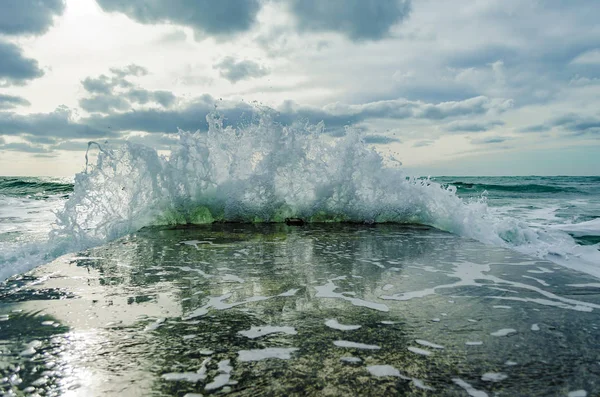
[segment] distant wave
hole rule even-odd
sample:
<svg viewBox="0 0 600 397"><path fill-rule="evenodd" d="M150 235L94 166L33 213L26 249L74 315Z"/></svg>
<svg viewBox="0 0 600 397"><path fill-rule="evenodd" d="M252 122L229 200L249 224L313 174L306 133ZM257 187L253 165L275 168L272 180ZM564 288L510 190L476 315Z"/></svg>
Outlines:
<svg viewBox="0 0 600 397"><path fill-rule="evenodd" d="M16 197L28 196L32 198L46 198L51 195L66 195L72 192L74 187L73 183L68 183L56 178L15 177L0 177L0 194L5 196Z"/></svg>
<svg viewBox="0 0 600 397"><path fill-rule="evenodd" d="M555 186L536 184L490 184L454 181L449 183L461 190L488 191L515 192L513 193L573 193L584 194L585 192L573 187L559 186Z"/></svg>

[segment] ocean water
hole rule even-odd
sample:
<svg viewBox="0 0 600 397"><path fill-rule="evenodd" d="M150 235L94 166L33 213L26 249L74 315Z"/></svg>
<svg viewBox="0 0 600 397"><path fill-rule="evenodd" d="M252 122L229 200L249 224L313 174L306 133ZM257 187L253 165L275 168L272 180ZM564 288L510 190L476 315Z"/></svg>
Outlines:
<svg viewBox="0 0 600 397"><path fill-rule="evenodd" d="M218 113L208 116L210 128L207 134L180 132L178 144L166 158L147 146L130 143L118 147L90 143L88 151L96 157L95 163L85 164L86 170L72 179L0 177L0 280L29 270L66 253L102 245L147 226L193 224L220 222L279 223L290 217L299 217L309 222L401 223L426 225L491 245L504 247L600 277L600 177L417 177L406 174L396 159L384 157L364 143L359 132L349 130L343 138L331 138L324 134L322 125L299 124L289 127L276 124L266 111L244 126L226 126Z"/></svg>

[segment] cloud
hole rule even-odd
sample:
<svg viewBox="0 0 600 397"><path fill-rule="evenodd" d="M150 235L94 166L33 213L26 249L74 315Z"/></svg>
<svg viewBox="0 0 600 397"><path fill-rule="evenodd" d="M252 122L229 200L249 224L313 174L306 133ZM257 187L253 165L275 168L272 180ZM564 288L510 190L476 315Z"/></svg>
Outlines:
<svg viewBox="0 0 600 397"><path fill-rule="evenodd" d="M297 28L301 31L326 32L338 32L354 41L369 40L379 40L389 35L392 27L407 18L411 9L411 0L406 0L288 0L288 9L296 20Z"/></svg>
<svg viewBox="0 0 600 397"><path fill-rule="evenodd" d="M565 132L571 133L575 135L594 134L600 134L600 118L572 113L548 120L545 123L528 126L520 129L519 132L546 132L556 128Z"/></svg>
<svg viewBox="0 0 600 397"><path fill-rule="evenodd" d="M587 51L577 56L571 63L575 64L588 65L600 65L600 49L592 49L594 50Z"/></svg>
<svg viewBox="0 0 600 397"><path fill-rule="evenodd" d="M435 142L432 140L422 140L413 144L413 147L417 148L420 147L424 147L429 146Z"/></svg>
<svg viewBox="0 0 600 397"><path fill-rule="evenodd" d="M39 145L32 145L27 143L17 142L9 143L0 146L0 150L11 151L23 152L30 153L48 153L51 151Z"/></svg>
<svg viewBox="0 0 600 397"><path fill-rule="evenodd" d="M267 111L272 111L274 120L285 125L308 122L314 124L324 121L325 132L335 136L344 135L346 126L354 126L366 120L377 119L397 120L402 119L425 119L433 114L432 121L459 116L478 115L496 111L496 106L504 107L504 103L484 98L476 98L476 101L470 100L453 103L432 104L402 99L367 103L359 105L350 105L337 103L319 107L300 105L287 100L280 107ZM177 129L206 131L208 127L205 117L218 106L218 111L223 114L227 125L238 125L241 121L250 122L257 108L244 102L218 101L210 95L204 95L177 107L168 109L156 108L132 110L118 113L95 114L80 121L97 129L109 127L114 131L142 131L152 133L175 133ZM440 109L432 114L431 109ZM381 139L373 136L374 140Z"/></svg>
<svg viewBox="0 0 600 397"><path fill-rule="evenodd" d="M85 90L91 93L98 94L110 94L115 84L114 82L110 80L107 76L101 75L100 77L94 78L88 77L81 82Z"/></svg>
<svg viewBox="0 0 600 397"><path fill-rule="evenodd" d="M37 113L25 115L21 115L11 112L0 112L0 130L3 135L16 136L24 134L38 136L68 138L93 138L117 135L104 127L97 128L79 123L74 119L72 111L65 107L60 107L50 113Z"/></svg>
<svg viewBox="0 0 600 397"><path fill-rule="evenodd" d="M451 132L484 132L492 129L497 126L502 126L506 124L500 120L496 120L476 122L464 120L459 120L447 124L444 130Z"/></svg>
<svg viewBox="0 0 600 397"><path fill-rule="evenodd" d="M45 33L53 23L53 17L62 14L65 8L64 0L2 0L2 11L0 14L0 34L9 35L14 35L33 34L37 35Z"/></svg>
<svg viewBox="0 0 600 397"><path fill-rule="evenodd" d="M20 48L13 44L0 39L0 87L5 87L11 85L23 85L28 81L43 76L44 72L40 69L36 60L24 57Z"/></svg>
<svg viewBox="0 0 600 397"><path fill-rule="evenodd" d="M600 119L593 117L574 114L570 114L557 118L550 122L551 126L559 127L566 131L579 135L590 133L596 134L600 134Z"/></svg>
<svg viewBox="0 0 600 397"><path fill-rule="evenodd" d="M436 120L440 120L445 118L479 114L486 114L491 112L500 113L504 112L513 106L513 100L495 99L491 99L485 96L479 96L460 101L449 101L436 104L425 104L420 107L416 117Z"/></svg>
<svg viewBox="0 0 600 397"><path fill-rule="evenodd" d="M166 108L172 106L176 102L177 98L174 94L168 91L150 91L143 89L133 89L128 91L124 94L128 100L134 103L145 104L150 102L154 102L159 104Z"/></svg>
<svg viewBox="0 0 600 397"><path fill-rule="evenodd" d="M205 35L216 36L230 36L249 30L254 24L261 5L259 0L221 0L217 1L209 0L154 0L150 2L146 0L96 0L102 9L108 12L120 12L137 21L144 24L155 24L166 23L193 28L198 38Z"/></svg>
<svg viewBox="0 0 600 397"><path fill-rule="evenodd" d="M13 108L17 106L29 106L30 102L25 99L21 97L2 94L0 94L0 110L9 109Z"/></svg>
<svg viewBox="0 0 600 397"><path fill-rule="evenodd" d="M491 136L493 137L479 138L471 139L470 142L477 145L494 144L506 142L506 141L512 139L508 137L496 136Z"/></svg>
<svg viewBox="0 0 600 397"><path fill-rule="evenodd" d="M116 110L124 111L130 109L131 105L127 99L121 96L109 94L110 95L101 94L88 98L80 99L79 103L80 107L88 112L93 113L97 112L102 113L109 113Z"/></svg>
<svg viewBox="0 0 600 397"><path fill-rule="evenodd" d="M387 144L397 142L401 142L399 139L382 135L372 134L374 135L366 135L363 139L364 142L368 144Z"/></svg>
<svg viewBox="0 0 600 397"><path fill-rule="evenodd" d="M235 83L241 80L263 77L269 74L269 70L263 67L257 63L249 60L236 61L235 58L229 56L225 58L220 62L214 65L214 68L220 71L220 76L228 80L232 83Z"/></svg>
<svg viewBox="0 0 600 397"><path fill-rule="evenodd" d="M38 144L42 144L46 145L51 144L55 144L57 141L57 139L53 137L47 136L24 135L20 135L20 139L21 138L31 143Z"/></svg>
<svg viewBox="0 0 600 397"><path fill-rule="evenodd" d="M149 103L154 103L162 106L166 108L173 106L177 101L177 97L171 92L162 90L155 91L151 91L137 87L126 78L132 76L136 77L148 75L148 70L141 66L132 64L122 68L110 68L110 76L104 75L95 78L91 77L85 78L81 83L84 89L93 96L80 99L79 102L80 107L90 113L110 113L116 111L126 111L131 109L133 104L145 105Z"/></svg>
<svg viewBox="0 0 600 397"><path fill-rule="evenodd" d="M532 125L520 128L518 131L520 132L529 133L533 133L546 132L550 130L551 128L552 127L544 124L534 124L536 125Z"/></svg>
<svg viewBox="0 0 600 397"><path fill-rule="evenodd" d="M80 121L97 129L110 125L111 130L123 132L130 131L140 131L152 133L175 133L180 129L190 131L207 131L208 125L206 115L215 110L215 104L219 103L219 112L225 117L227 124L236 125L243 119L244 115L250 117L254 110L253 106L243 103L235 103L219 102L209 95L203 95L176 109L168 109L156 108L133 110L127 112L102 115L95 114Z"/></svg>
<svg viewBox="0 0 600 397"><path fill-rule="evenodd" d="M121 79L128 76L134 76L138 77L140 76L144 76L148 74L148 70L144 67L139 65L133 64L128 65L122 68L111 68L109 71L117 77Z"/></svg>

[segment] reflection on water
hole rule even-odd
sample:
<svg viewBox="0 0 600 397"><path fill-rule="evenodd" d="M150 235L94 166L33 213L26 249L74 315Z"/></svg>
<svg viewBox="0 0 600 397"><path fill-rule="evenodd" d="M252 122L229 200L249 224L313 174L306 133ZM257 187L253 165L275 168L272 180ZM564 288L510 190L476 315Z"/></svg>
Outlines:
<svg viewBox="0 0 600 397"><path fill-rule="evenodd" d="M63 258L37 270L33 275L13 279L0 288L0 392L69 396L120 395L136 396L229 393L237 395L495 395L565 395L571 391L586 390L591 395L600 392L598 359L600 292L594 279L549 264L424 227L389 225L329 225L302 227L224 224L197 228L147 229L106 246Z"/></svg>

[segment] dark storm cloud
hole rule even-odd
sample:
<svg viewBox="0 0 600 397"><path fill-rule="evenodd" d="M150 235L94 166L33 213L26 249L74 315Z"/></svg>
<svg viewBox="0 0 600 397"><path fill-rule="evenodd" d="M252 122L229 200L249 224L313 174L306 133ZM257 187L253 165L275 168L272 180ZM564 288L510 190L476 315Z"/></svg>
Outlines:
<svg viewBox="0 0 600 397"><path fill-rule="evenodd" d="M401 142L399 139L387 136L374 134L372 135L366 135L363 139L364 142L370 144L387 144L395 142Z"/></svg>
<svg viewBox="0 0 600 397"><path fill-rule="evenodd" d="M340 33L355 41L366 40L378 40L388 36L392 27L407 18L411 9L411 0L288 0L289 9L296 20L298 29L304 31L327 32L327 31Z"/></svg>
<svg viewBox="0 0 600 397"><path fill-rule="evenodd" d="M0 39L0 87L11 85L23 85L28 81L43 76L44 72L40 69L36 60L30 58L26 58L19 47L13 44Z"/></svg>
<svg viewBox="0 0 600 397"><path fill-rule="evenodd" d="M226 57L220 62L214 65L214 68L220 71L220 76L228 80L232 83L236 83L238 81L247 79L263 77L269 74L269 70L263 67L257 63L249 60L236 61L234 57Z"/></svg>
<svg viewBox="0 0 600 397"><path fill-rule="evenodd" d="M453 132L484 132L494 128L498 126L502 126L506 123L500 120L482 121L478 122L466 121L460 120L449 123L445 128L446 131Z"/></svg>
<svg viewBox="0 0 600 397"><path fill-rule="evenodd" d="M116 135L115 133L105 128L97 128L82 124L74 120L71 110L65 107L59 107L54 112L48 113L38 113L25 115L21 115L11 112L0 112L0 130L3 135L7 135L18 136L24 134L36 136L71 138L90 138Z"/></svg>
<svg viewBox="0 0 600 397"><path fill-rule="evenodd" d="M154 0L150 2L146 0L97 0L98 4L107 12L120 12L141 23L150 24L168 23L193 28L197 35L229 36L249 30L254 23L261 5L259 0Z"/></svg>
<svg viewBox="0 0 600 397"><path fill-rule="evenodd" d="M17 106L29 106L30 102L25 99L21 97L8 95L0 94L0 110L10 109L13 108Z"/></svg>
<svg viewBox="0 0 600 397"><path fill-rule="evenodd" d="M65 8L64 0L2 0L0 18L0 34L11 35L34 34L44 34L53 23L53 17L57 15L61 15Z"/></svg>

